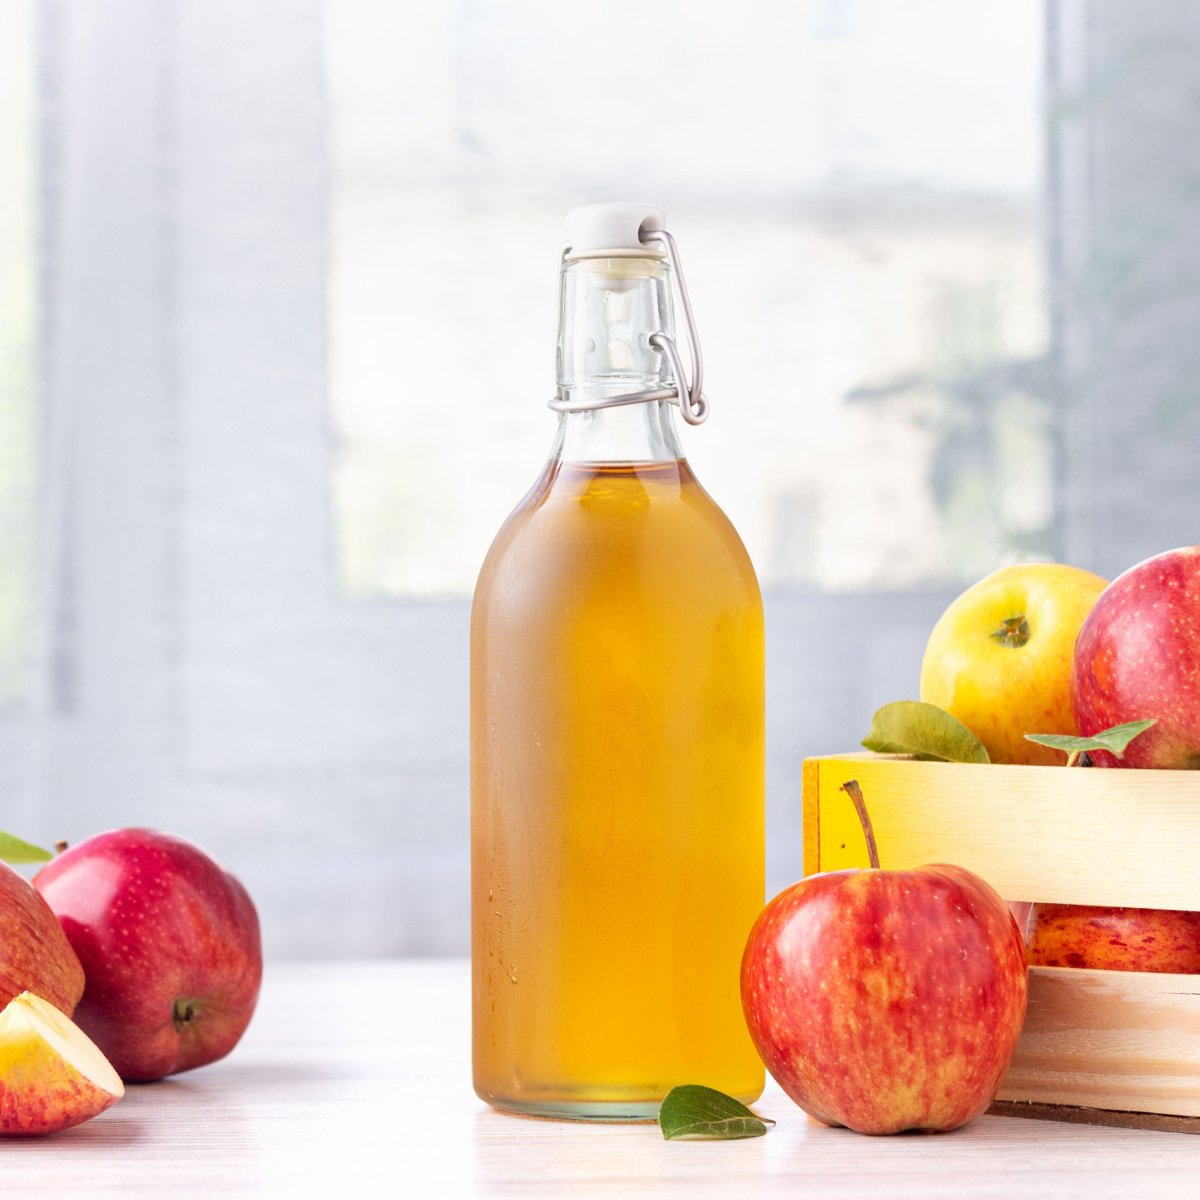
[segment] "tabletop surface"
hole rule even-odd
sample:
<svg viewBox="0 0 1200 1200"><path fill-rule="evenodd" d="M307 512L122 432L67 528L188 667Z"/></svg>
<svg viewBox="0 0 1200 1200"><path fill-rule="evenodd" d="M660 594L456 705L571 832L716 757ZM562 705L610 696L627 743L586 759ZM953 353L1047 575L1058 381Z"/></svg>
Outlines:
<svg viewBox="0 0 1200 1200"><path fill-rule="evenodd" d="M218 1198L265 1195L305 1196L335 1187L340 1194L427 1196L586 1197L895 1197L1114 1198L1195 1196L1200 1172L1200 1136L1109 1129L987 1116L952 1134L870 1138L813 1124L772 1083L755 1109L779 1122L764 1138L732 1142L664 1142L656 1125L592 1125L515 1117L491 1111L474 1096L469 1082L469 971L462 961L399 961L371 963L268 964L259 1010L243 1042L221 1063L154 1084L132 1086L118 1105L88 1124L46 1139L0 1141L0 1174L6 1194L45 1197L161 1196Z"/></svg>

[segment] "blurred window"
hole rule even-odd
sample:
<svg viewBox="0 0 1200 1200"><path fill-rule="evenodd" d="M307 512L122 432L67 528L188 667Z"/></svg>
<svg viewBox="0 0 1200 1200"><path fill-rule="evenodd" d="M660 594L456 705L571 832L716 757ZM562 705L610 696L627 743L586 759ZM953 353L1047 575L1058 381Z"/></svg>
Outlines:
<svg viewBox="0 0 1200 1200"><path fill-rule="evenodd" d="M1045 367L1047 324L1041 232L1042 5L963 5L960 0L752 1L732 24L723 5L680 8L670 41L645 35L644 0L580 8L542 0L500 5L342 1L327 8L331 147L331 394L338 449L334 493L341 582L351 595L467 596L495 528L535 477L550 443L557 258L564 209L581 202L625 198L660 201L679 240L696 306L714 412L710 425L684 436L688 457L745 537L766 588L833 591L901 589L968 582L1004 561L1053 553L1052 433Z"/></svg>

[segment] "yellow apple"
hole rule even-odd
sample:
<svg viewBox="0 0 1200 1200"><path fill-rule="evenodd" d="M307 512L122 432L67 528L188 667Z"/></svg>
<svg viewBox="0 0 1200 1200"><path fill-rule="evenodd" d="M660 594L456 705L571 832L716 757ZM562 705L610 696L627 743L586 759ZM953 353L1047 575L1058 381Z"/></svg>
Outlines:
<svg viewBox="0 0 1200 1200"><path fill-rule="evenodd" d="M1081 627L1107 582L1097 575L1076 567L1052 563L1028 563L1001 568L967 590L950 605L934 627L923 656L919 697L950 712L981 738L993 762L1053 765L1065 762L1062 753L1024 740L1027 733L1077 733L1069 693L1075 641Z"/></svg>
<svg viewBox="0 0 1200 1200"><path fill-rule="evenodd" d="M114 1104L124 1093L124 1084L94 1043L66 1016L45 1000L26 991L13 998L0 1015L0 1134L29 1136L51 1133L85 1122Z"/></svg>

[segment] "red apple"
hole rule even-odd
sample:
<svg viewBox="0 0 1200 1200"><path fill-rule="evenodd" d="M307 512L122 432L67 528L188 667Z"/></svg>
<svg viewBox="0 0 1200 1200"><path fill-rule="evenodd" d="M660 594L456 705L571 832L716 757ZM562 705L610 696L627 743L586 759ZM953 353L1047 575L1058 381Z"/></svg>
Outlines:
<svg viewBox="0 0 1200 1200"><path fill-rule="evenodd" d="M6 864L0 862L0 1010L26 989L42 997L68 1016L72 1015L84 989L84 972L79 959L45 901L25 878Z"/></svg>
<svg viewBox="0 0 1200 1200"><path fill-rule="evenodd" d="M1095 766L1149 768L1200 768L1200 546L1168 551L1132 567L1106 587L1082 626L1075 647L1071 685L1072 707L1080 733L1087 737L1114 725L1153 717L1157 723L1132 741L1121 760L1106 752L1090 752Z"/></svg>
<svg viewBox="0 0 1200 1200"><path fill-rule="evenodd" d="M1051 904L1036 904L1030 916L1028 938L1028 958L1031 965L1192 974L1200 974L1200 914L1182 911Z"/></svg>
<svg viewBox="0 0 1200 1200"><path fill-rule="evenodd" d="M818 1121L877 1135L910 1129L949 1130L965 1124L988 1108L1015 1049L1026 1009L1026 969L1023 937L1002 898L980 878L957 866L933 865L905 871L879 870L870 834L872 869L815 874L785 890L767 905L751 932L741 967L742 1002L751 1036L767 1068L789 1096Z"/></svg>
<svg viewBox="0 0 1200 1200"><path fill-rule="evenodd" d="M178 837L144 829L125 829L96 835L62 853L35 876L34 883L57 917L83 965L87 985L74 1017L126 1081L148 1081L209 1063L228 1054L247 1027L256 1005L262 970L259 924L254 906L242 885L194 845Z"/></svg>

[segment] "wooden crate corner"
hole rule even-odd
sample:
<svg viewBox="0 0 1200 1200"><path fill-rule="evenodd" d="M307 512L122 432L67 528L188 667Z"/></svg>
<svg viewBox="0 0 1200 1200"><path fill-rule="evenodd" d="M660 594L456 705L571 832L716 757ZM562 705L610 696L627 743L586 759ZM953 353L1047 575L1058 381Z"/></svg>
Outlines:
<svg viewBox="0 0 1200 1200"><path fill-rule="evenodd" d="M840 784L855 777L864 790L884 866L901 870L933 862L954 862L978 873L1009 900L1200 910L1200 773L1096 770L919 762L901 757L857 753L805 760L803 771L804 874L868 865L861 830ZM1031 967L1029 1012L1018 1048L992 1111L1005 1115L1200 1133L1200 976Z"/></svg>

